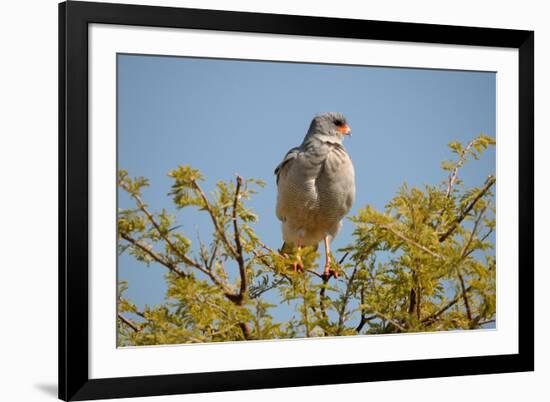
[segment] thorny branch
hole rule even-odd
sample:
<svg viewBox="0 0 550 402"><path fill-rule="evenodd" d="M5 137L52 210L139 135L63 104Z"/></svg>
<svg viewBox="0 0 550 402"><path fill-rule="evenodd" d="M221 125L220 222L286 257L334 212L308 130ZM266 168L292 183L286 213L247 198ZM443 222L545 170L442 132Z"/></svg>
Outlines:
<svg viewBox="0 0 550 402"><path fill-rule="evenodd" d="M155 228L159 234L166 242L173 252L181 258L184 263L191 266L199 266L198 262L193 260L186 255L180 252L180 251L174 244L167 234L161 228L154 218L152 214L148 209L143 201L139 195L135 193L131 193L131 195L135 200L139 209L144 213L150 222Z"/></svg>
<svg viewBox="0 0 550 402"><path fill-rule="evenodd" d="M465 156L467 152L471 149L476 139L470 141L466 147L459 156L459 160L455 166L452 172L448 177L447 188L445 192L445 198L449 199L451 195L452 189L455 183L458 176L458 170L462 167L466 160ZM441 223L443 216L447 209L448 204L446 204L441 210L438 217L435 226L436 230Z"/></svg>
<svg viewBox="0 0 550 402"><path fill-rule="evenodd" d="M461 153L459 157L459 160L455 166L451 175L449 176L447 189L446 192L446 198L450 197L450 196L452 189L457 177L459 169L462 167L465 162L466 158L465 157L467 153L472 147L475 141L475 139L471 141L468 144Z"/></svg>
<svg viewBox="0 0 550 402"><path fill-rule="evenodd" d="M403 234L389 225L381 225L380 227L388 231L405 242L425 252L435 258L442 259L443 257L426 247L407 237Z"/></svg>
<svg viewBox="0 0 550 402"><path fill-rule="evenodd" d="M476 204L489 190L495 183L496 181L495 177L489 176L484 186L466 208L463 209L459 215L451 224L447 231L442 234L439 238L439 242L444 242L456 229L459 225L466 217Z"/></svg>
<svg viewBox="0 0 550 402"><path fill-rule="evenodd" d="M152 214L142 200L139 191L127 191L135 200L138 207L166 244L168 252L157 252L147 243L148 235L132 237L132 232L118 234L139 252L138 256L146 255L181 278L190 277L193 268L204 274L214 282L234 305L243 306L245 300L256 298L287 280L294 286L301 283L304 287L303 298L303 324L308 337L314 332L317 325L308 314L310 307L316 315L320 312L339 336L346 327L346 311L350 297L360 298L360 321L355 329L358 334L372 320L382 320L384 331L390 326L401 332L416 329L416 324L410 327L406 318L402 320L385 307L394 300L383 303L387 293L381 296L374 281L372 288L376 296L372 306L365 306L365 300L370 300L371 287L367 280L354 284L359 272L365 267L362 262L378 244L375 237L369 233L364 247L353 253L354 265L350 276L344 271L342 282L337 281L335 286L340 296L341 304L330 304L331 311L338 317L334 326L328 322L326 295L330 278L319 274L312 269L302 270L318 277L322 283L319 293L319 301L307 297L306 282L299 281L297 276L287 275L281 267L281 262L270 247L254 238L250 244L242 234L249 231L244 221L238 221L241 214L239 201L248 188L243 188L243 179L238 175L231 199L223 205L223 214L218 209L218 201L210 201L195 179L191 181L195 194L195 199L209 215L214 227L214 240L206 248L200 240L201 254L197 257L180 244L176 235L171 234L172 229L165 229L162 215ZM476 213L472 213L477 204L490 190L497 180L489 175L484 185L468 198L468 204L455 215L442 221L445 211L449 209L449 202L444 203L442 209L433 207L431 195L427 209L440 215L434 229L440 244L459 230L462 234L461 223L474 215L473 228L453 257L459 255L458 263L454 264L460 287L453 299L442 306L431 303L428 311L438 310L427 317L414 321L429 326L443 319L443 314L463 300L465 311L471 326L489 323L495 320L481 321L483 313L474 318L476 311L470 309L470 300L474 303L477 299L468 285L469 275L460 269L463 262L493 231L491 224L485 234L477 232L489 204ZM410 248L419 250L438 260L446 260L447 244L433 247L424 245L423 237L410 234L401 230L398 224L385 223L377 226L394 236L387 241L398 248L406 245L405 252L409 252ZM457 186L459 169L463 166L466 155L475 144L472 140L460 154L449 175L446 188L438 189L436 201L440 201L442 190L448 200L453 194L453 186ZM252 330L258 331L256 324L250 324L238 314L231 323L232 328L240 328L245 339L253 338ZM234 285L226 277L223 262L228 258L237 263L241 283ZM255 264L265 265L274 276L270 274L256 285L254 276L247 277L247 268L250 275ZM410 213L413 233L418 232L417 218L422 209L417 210L413 204L407 204L409 208L405 213ZM135 332L141 331L140 325L119 314L118 319ZM452 275L452 267L445 266L435 273L445 270L447 275ZM340 266L349 254L348 250L338 262ZM325 329L325 335L331 335L333 330ZM222 334L230 329L225 329L214 334ZM219 263L222 263L220 274L217 268ZM369 270L368 275L374 280L373 273ZM150 240L159 241L155 234ZM426 224L427 214L421 224ZM381 287L386 286L382 278ZM145 230L150 230L151 226L147 225ZM405 308L399 303L397 308ZM442 228L444 222L450 222Z"/></svg>
<svg viewBox="0 0 550 402"><path fill-rule="evenodd" d="M426 324L429 325L436 321L443 313L453 306L462 298L462 294L459 294L439 310L435 313L423 319L421 322ZM471 286L470 286L465 289L466 293L470 291L471 290Z"/></svg>
<svg viewBox="0 0 550 402"><path fill-rule="evenodd" d="M403 332L406 332L406 328L401 325L391 318L377 311L374 311L373 314L374 314L378 317L383 319L390 323L390 324L399 330Z"/></svg>
<svg viewBox="0 0 550 402"><path fill-rule="evenodd" d="M201 198L208 213L211 219L217 233L233 257L236 258L238 254L235 248L228 239L215 214L211 206L209 201L204 192L197 182L194 179L192 182L195 189L198 193Z"/></svg>
<svg viewBox="0 0 550 402"><path fill-rule="evenodd" d="M140 329L136 323L120 314L117 314L118 319L132 329L133 331L138 332L140 331Z"/></svg>
<svg viewBox="0 0 550 402"><path fill-rule="evenodd" d="M187 265L195 268L209 277L223 292L228 299L237 305L241 305L246 291L246 271L240 269L242 281L239 293L234 293L224 281L216 276L211 269L215 258L216 251L208 266L203 266L198 262L180 251L165 232L156 221L153 215L148 209L139 195L134 192L129 192L136 202L138 207L146 216L149 221L174 253ZM217 232L229 251L238 262L240 268L239 254L228 240L217 219L206 196L199 185L193 180L194 187L201 197L210 216ZM128 235L123 233L120 236L151 256L156 261L160 263L182 277L188 276L173 264L166 261L159 255ZM250 339L250 329L248 323L240 323L239 325L246 339ZM242 181L242 177L237 183L237 188L235 202L238 202L238 195ZM240 247L240 236L237 225L236 231L236 235L239 239L238 247ZM240 253L243 269L244 267L244 261L241 248ZM234 215L236 206L234 203ZM214 249L217 250L217 242Z"/></svg>
<svg viewBox="0 0 550 402"><path fill-rule="evenodd" d="M457 267L457 275L458 277L461 290L461 296L463 300L465 306L468 319L471 323L472 317L469 300L467 296L466 288L464 278L459 267Z"/></svg>
<svg viewBox="0 0 550 402"><path fill-rule="evenodd" d="M360 332L366 323L378 317L374 315L367 316L364 308L361 308L361 314L360 321L358 325L355 329L357 333L361 333ZM360 301L361 305L364 305L365 300L364 299L364 285L361 286Z"/></svg>
<svg viewBox="0 0 550 402"><path fill-rule="evenodd" d="M343 328L344 322L344 317L347 305L352 292L352 286L358 269L358 265L356 264L353 269L352 273L349 277L346 285L346 289L344 294L342 298L342 303L338 312L338 322L337 326L336 335L340 335Z"/></svg>
<svg viewBox="0 0 550 402"><path fill-rule="evenodd" d="M236 255L235 257L238 263L240 277L239 304L242 304L243 299L247 289L247 284L246 269L244 261L243 253L238 223L237 218L237 211L238 203L240 196L240 189L243 181L242 177L238 176L236 180L237 184L236 185L234 201L233 206L232 216L235 242L236 246Z"/></svg>
<svg viewBox="0 0 550 402"><path fill-rule="evenodd" d="M176 274L181 277L187 277L187 274L180 269L174 264L168 260L164 259L162 256L155 252L152 248L148 247L144 244L125 233L120 233L120 236L127 241L137 248L141 250L150 256L154 260Z"/></svg>

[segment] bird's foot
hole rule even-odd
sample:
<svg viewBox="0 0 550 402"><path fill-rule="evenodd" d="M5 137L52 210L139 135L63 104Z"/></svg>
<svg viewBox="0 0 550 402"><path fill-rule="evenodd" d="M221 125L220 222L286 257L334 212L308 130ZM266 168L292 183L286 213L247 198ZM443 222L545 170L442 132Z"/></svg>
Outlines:
<svg viewBox="0 0 550 402"><path fill-rule="evenodd" d="M323 280L327 281L332 277L334 277L336 280L338 277L338 272L330 267L330 265L326 265L324 269L324 271L322 275Z"/></svg>
<svg viewBox="0 0 550 402"><path fill-rule="evenodd" d="M293 263L293 272L303 272L304 270L304 266L302 262L301 261L297 261Z"/></svg>
<svg viewBox="0 0 550 402"><path fill-rule="evenodd" d="M292 267L293 272L302 272L304 271L304 267L301 257L297 256L295 261L293 262ZM284 253L285 258L289 258L289 255L285 253L285 255Z"/></svg>

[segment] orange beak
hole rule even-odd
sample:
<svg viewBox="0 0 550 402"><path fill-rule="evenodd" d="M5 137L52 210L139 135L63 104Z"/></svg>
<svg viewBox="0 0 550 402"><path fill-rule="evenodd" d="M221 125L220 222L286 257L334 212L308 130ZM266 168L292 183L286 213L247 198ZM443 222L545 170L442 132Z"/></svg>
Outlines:
<svg viewBox="0 0 550 402"><path fill-rule="evenodd" d="M350 127L346 124L341 127L338 128L338 131L344 135L348 135L351 136L351 131Z"/></svg>

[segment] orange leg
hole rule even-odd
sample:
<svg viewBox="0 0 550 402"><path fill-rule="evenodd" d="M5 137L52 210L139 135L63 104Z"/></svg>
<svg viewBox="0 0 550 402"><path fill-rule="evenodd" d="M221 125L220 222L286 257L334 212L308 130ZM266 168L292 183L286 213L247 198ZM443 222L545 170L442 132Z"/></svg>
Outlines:
<svg viewBox="0 0 550 402"><path fill-rule="evenodd" d="M304 268L304 267L301 256L301 244L297 244L297 251L296 260L293 264L293 271L296 272L298 271L303 272Z"/></svg>
<svg viewBox="0 0 550 402"><path fill-rule="evenodd" d="M329 236L325 236L324 240L325 250L325 265L323 275L324 278L328 279L332 275L336 278L338 277L338 273L334 270L331 269L330 250Z"/></svg>

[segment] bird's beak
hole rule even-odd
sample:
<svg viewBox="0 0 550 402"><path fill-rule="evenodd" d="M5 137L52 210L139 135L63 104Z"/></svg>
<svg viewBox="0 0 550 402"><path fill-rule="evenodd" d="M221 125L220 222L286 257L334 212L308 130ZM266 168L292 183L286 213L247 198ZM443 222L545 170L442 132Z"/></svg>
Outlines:
<svg viewBox="0 0 550 402"><path fill-rule="evenodd" d="M338 128L338 130L341 134L351 136L351 131L350 127L346 124Z"/></svg>

